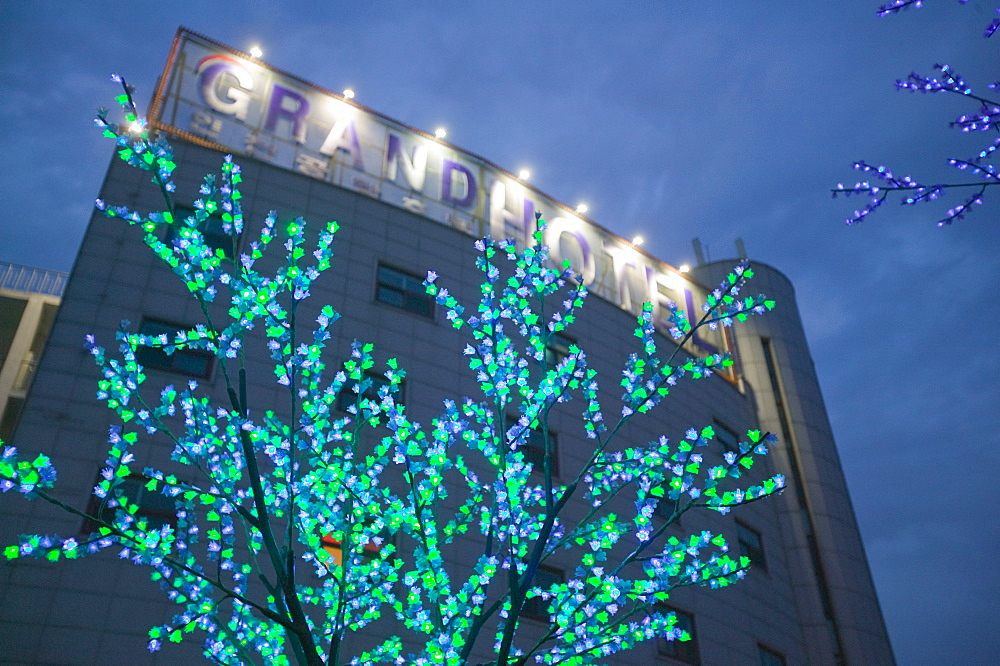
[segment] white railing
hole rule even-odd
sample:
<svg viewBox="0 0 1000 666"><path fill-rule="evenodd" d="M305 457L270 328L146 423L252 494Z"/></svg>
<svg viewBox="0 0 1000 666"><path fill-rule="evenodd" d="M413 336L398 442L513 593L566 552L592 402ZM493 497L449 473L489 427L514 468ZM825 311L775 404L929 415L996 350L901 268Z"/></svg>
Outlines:
<svg viewBox="0 0 1000 666"><path fill-rule="evenodd" d="M61 297L68 277L68 273L14 264L0 261L0 289L6 289L25 292L47 294Z"/></svg>

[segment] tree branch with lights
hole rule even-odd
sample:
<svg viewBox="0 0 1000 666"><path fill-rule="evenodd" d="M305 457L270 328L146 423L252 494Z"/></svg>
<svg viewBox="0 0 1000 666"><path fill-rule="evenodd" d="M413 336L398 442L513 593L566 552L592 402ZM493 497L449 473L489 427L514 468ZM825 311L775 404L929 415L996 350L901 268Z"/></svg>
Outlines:
<svg viewBox="0 0 1000 666"><path fill-rule="evenodd" d="M497 664L591 664L645 641L689 639L662 603L679 586L725 587L746 576L749 558L731 555L722 535L700 530L681 539L671 527L691 511L721 512L780 493L785 483L779 474L748 484L744 477L776 438L753 430L735 451L712 452L713 427L683 428L681 438L638 443L626 439L624 424L645 417L674 389L732 364L727 355L687 358L687 343L700 328L732 325L773 308L770 299L740 295L753 271L743 263L709 296L700 317L670 306L672 342L659 339L648 303L636 321L637 350L624 362L620 410L606 422L596 373L583 349L572 344L561 359L548 353L553 338L573 325L588 293L566 266L553 268L541 237L546 223L539 219L531 248L486 238L475 242L482 297L469 311L429 272L424 286L466 341L465 354L481 395L444 401L444 411L425 427L412 419L400 395L406 372L394 358L376 370L373 344L355 342L348 359L330 361L330 330L340 316L329 304L306 316L310 288L330 267L336 222L314 234L300 218L280 225L272 211L255 240L238 253L244 230L240 167L227 156L218 175L205 177L193 214L181 220L173 203L173 152L165 139L153 137L135 109L131 89L122 82L126 124L113 123L102 110L97 122L129 165L150 172L166 207L146 214L97 202L107 216L143 228L146 246L177 275L200 305L205 322L172 334L142 335L123 322L113 355L88 336L88 346L102 372L97 395L117 417L90 511L81 511L54 496L55 468L47 456L26 457L7 446L0 461L0 489L46 501L87 520L93 528L84 538L29 534L4 551L7 558L75 559L108 550L145 568L178 608L171 620L149 630L150 651L202 632L205 657L218 664L468 663L478 654L492 654ZM193 350L211 355L220 369L225 400L193 381L150 391L140 356L151 347L170 355ZM126 489L126 479L136 477L136 447L169 443L173 467L141 469L145 491L165 497L173 505L172 520L153 522ZM573 399L581 405L578 439L591 445L578 468L557 470L550 416ZM251 354L265 354L285 395L282 404L254 405L248 395ZM208 246L200 228L215 215L232 241L231 253ZM365 629L382 620L400 633L353 651ZM258 263L280 237L285 257L270 274ZM538 572L555 561L573 573L563 581L541 580ZM525 620L527 604L548 618L547 630ZM302 333L306 319L316 321L308 336ZM460 562L452 544L471 557Z"/></svg>
<svg viewBox="0 0 1000 666"><path fill-rule="evenodd" d="M854 169L864 174L864 180L856 181L851 187L840 183L832 191L833 197L857 195L866 198L866 203L845 220L848 225L856 224L866 219L893 195L898 195L901 205L912 205L937 201L949 190L970 191L960 203L949 208L935 224L945 226L962 219L973 211L974 207L982 205L986 191L1000 184L1000 178L994 154L1000 146L1000 138L995 138L977 154L968 158L949 158L946 163L960 172L974 176L974 180L957 182L931 183L921 182L908 175L900 177L889 166L859 161L854 163ZM958 116L949 126L966 133L981 132L1000 133L1000 102L976 94L963 78L946 64L935 64L936 76L926 76L913 72L905 79L896 81L896 89L925 93L952 93L978 103L978 110ZM912 7L918 8L924 5L921 0L895 0L879 8L878 16L891 15ZM1000 17L992 20L984 32L985 37L991 37L1000 27ZM1000 90L1000 81L988 85L991 90Z"/></svg>

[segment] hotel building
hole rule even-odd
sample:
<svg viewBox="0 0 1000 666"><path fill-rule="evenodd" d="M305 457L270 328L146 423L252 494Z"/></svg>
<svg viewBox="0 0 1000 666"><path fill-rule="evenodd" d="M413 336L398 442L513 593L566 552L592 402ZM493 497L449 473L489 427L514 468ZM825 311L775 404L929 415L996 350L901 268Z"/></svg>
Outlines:
<svg viewBox="0 0 1000 666"><path fill-rule="evenodd" d="M176 155L177 202L194 201L204 173L217 172L225 154L234 154L243 171L243 210L251 234L271 209L283 220L301 216L317 226L333 219L341 225L334 242L334 266L314 284L310 305L331 304L342 314L327 348L346 357L353 339L373 342L378 361L396 357L407 372L403 399L413 419L427 422L442 410L441 401L478 393L462 350L466 342L424 292L421 281L429 269L465 304L479 300L473 239L488 234L528 242L537 211L549 221L545 239L557 261L568 260L592 293L566 338L583 348L602 379L607 412L615 412L619 374L628 353L636 350L635 314L644 302L652 302L655 322L666 324L668 300L698 312L707 290L722 279L736 261L709 263L683 274L485 159L194 33L179 31L149 114L154 127L170 136ZM751 292L763 292L779 303L775 311L729 330L696 335L684 353L700 355L729 350L737 362L732 370L677 388L647 419L629 423L628 440L641 445L663 434L677 440L689 427L713 426L722 447L753 427L779 435L764 471L784 474L788 487L782 495L720 515L705 510L684 515L679 529L719 531L754 564L746 579L721 591L695 587L677 590L668 602L694 639L687 642L648 641L606 663L720 666L738 665L892 665L893 657L790 281L775 268L756 263ZM100 372L82 344L88 333L110 349L120 321L149 334L195 325L203 315L182 284L142 243L142 231L94 212L12 441L24 452L45 451L59 468L57 496L84 511L106 454L108 425L114 417L94 396ZM30 558L0 563L0 653L7 664L201 664L200 640L195 636L151 654L145 650L149 627L168 621L177 608L148 577L149 571L108 554L55 564ZM85 534L85 521L13 492L0 496L0 540L7 546L22 533ZM141 357L153 387L195 379L224 403L225 390L213 357L191 351ZM145 173L112 159L99 198L142 211L159 210L163 200ZM576 402L552 415L558 469L567 476L589 453ZM283 393L265 355L248 367L250 401L256 405L280 404ZM168 446L141 447L139 465L168 466ZM135 497L153 515L172 510L155 492L143 497ZM449 554L456 564L470 559L458 545ZM472 661L490 660L489 639ZM393 630L392 623L371 627L374 637ZM546 575L562 576L556 556ZM208 226L203 230L210 243L220 230ZM670 349L670 335L662 335L658 344Z"/></svg>

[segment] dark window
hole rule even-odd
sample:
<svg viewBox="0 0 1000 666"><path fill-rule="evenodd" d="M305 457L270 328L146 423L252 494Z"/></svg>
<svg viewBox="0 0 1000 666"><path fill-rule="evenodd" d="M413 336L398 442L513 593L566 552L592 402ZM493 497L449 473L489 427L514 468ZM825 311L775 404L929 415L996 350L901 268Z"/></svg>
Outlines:
<svg viewBox="0 0 1000 666"><path fill-rule="evenodd" d="M543 469L545 452L545 438L542 430L537 428L530 428L524 437L518 449L522 454L525 462L532 464L534 473L542 473ZM551 448L551 463L553 476L558 476L559 472L558 439L556 432L549 430L548 435ZM507 426L509 430L515 426L516 421L510 417Z"/></svg>
<svg viewBox="0 0 1000 666"><path fill-rule="evenodd" d="M664 485L664 496L658 499L654 511L654 515L658 516L664 519L668 519L672 516L677 503L666 495L669 490L669 485ZM681 517L678 517L673 526L680 528L681 524ZM683 501L679 506L683 507Z"/></svg>
<svg viewBox="0 0 1000 666"><path fill-rule="evenodd" d="M174 350L172 354L168 354L160 347L143 346L137 349L136 359L143 367L183 374L201 378L209 377L212 369L214 357L212 353L202 349L178 348ZM151 319L144 319L140 327L139 333L148 336L157 336L165 333L168 344L173 344L178 330L187 330L187 326Z"/></svg>
<svg viewBox="0 0 1000 666"><path fill-rule="evenodd" d="M27 304L27 299L0 296L0 366L5 361L20 323L23 312Z"/></svg>
<svg viewBox="0 0 1000 666"><path fill-rule="evenodd" d="M357 382L349 380L343 386L337 397L337 408L344 412L351 412L353 407L357 405L358 399L358 394L355 390ZM368 386L362 396L373 402L378 402L380 399L378 393L382 388L390 385L389 380L384 376L374 372L366 372L365 377L369 382ZM394 399L397 404L403 403L403 394L405 382L400 382Z"/></svg>
<svg viewBox="0 0 1000 666"><path fill-rule="evenodd" d="M760 661L760 666L785 666L786 662L785 658L782 654L771 649L763 645L758 644L758 648Z"/></svg>
<svg viewBox="0 0 1000 666"><path fill-rule="evenodd" d="M428 317L433 317L434 311L434 298L426 293L422 278L384 265L378 265L376 300Z"/></svg>
<svg viewBox="0 0 1000 666"><path fill-rule="evenodd" d="M531 429L528 434L525 443L521 448L525 461L533 464L536 471L541 471L543 468L545 452L545 439L542 431L538 429ZM551 465L553 475L558 476L559 473L558 442L556 433L549 431L548 436L551 449Z"/></svg>
<svg viewBox="0 0 1000 666"><path fill-rule="evenodd" d="M562 570L544 565L540 565L535 574L531 587L539 587L546 590L554 584L563 583L565 579ZM552 600L539 597L534 597L526 599L522 607L522 615L534 619L548 621L550 617L548 608Z"/></svg>
<svg viewBox="0 0 1000 666"><path fill-rule="evenodd" d="M38 324L32 339L30 349L36 364L43 351L50 332L58 309L58 305L46 303L42 307L42 311L38 321Z"/></svg>
<svg viewBox="0 0 1000 666"><path fill-rule="evenodd" d="M716 420L713 424L713 429L715 433L715 440L720 447L722 453L731 452L739 454L739 438L735 431L720 423Z"/></svg>
<svg viewBox="0 0 1000 666"><path fill-rule="evenodd" d="M167 524L176 524L176 508L174 499L163 495L159 490L153 491L147 489L150 478L137 474L126 476L112 491L112 496L125 498L129 504L135 504L139 507L135 514L136 518L147 518L147 529L157 529ZM108 524L113 523L117 507L111 507L108 502L102 502L100 498L92 495L86 513ZM82 527L82 532L88 534L97 530L100 523L87 518ZM101 481L102 477L98 476L95 482L95 486ZM163 488L161 483L157 488Z"/></svg>
<svg viewBox="0 0 1000 666"><path fill-rule="evenodd" d="M765 554L760 533L741 522L737 521L736 525L740 551L740 555L748 557L751 561L752 565L766 572L767 568Z"/></svg>
<svg viewBox="0 0 1000 666"><path fill-rule="evenodd" d="M659 654L670 657L679 661L696 666L700 665L700 657L693 615L675 608L662 606L658 609L664 612L674 612L677 620L673 628L686 632L690 636L690 640L685 641L677 640L667 640L663 638L657 639Z"/></svg>
<svg viewBox="0 0 1000 666"><path fill-rule="evenodd" d="M6 443L11 443L14 431L17 425L24 406L25 398L12 396L7 400L0 423L0 440Z"/></svg>
<svg viewBox="0 0 1000 666"><path fill-rule="evenodd" d="M560 332L556 332L551 335L545 349L545 361L547 366L551 368L555 366L569 355L569 347L577 342Z"/></svg>
<svg viewBox="0 0 1000 666"><path fill-rule="evenodd" d="M197 228L201 232L208 247L213 250L222 250L226 259L233 259L233 238L225 232L220 211L217 211L198 224ZM185 219L194 215L194 210L181 208L176 211L174 224L167 225L162 241L170 246L174 241L182 238L183 230L186 226Z"/></svg>

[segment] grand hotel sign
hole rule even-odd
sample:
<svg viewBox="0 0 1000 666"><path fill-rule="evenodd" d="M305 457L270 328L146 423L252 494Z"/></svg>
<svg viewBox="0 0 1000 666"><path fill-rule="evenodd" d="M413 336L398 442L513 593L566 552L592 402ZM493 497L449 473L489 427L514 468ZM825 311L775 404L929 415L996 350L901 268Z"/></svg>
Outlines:
<svg viewBox="0 0 1000 666"><path fill-rule="evenodd" d="M475 237L514 238L522 246L535 230L536 211L549 221L544 239L555 262L568 261L594 293L636 314L644 302L651 302L657 327L668 329L666 303L673 300L695 317L700 315L705 289L672 268L492 163L422 131L389 118L339 95L269 66L257 59L182 28L178 32L149 115L154 126L196 143L261 160L414 212ZM722 331L705 331L691 341L691 351L702 356L728 347Z"/></svg>

